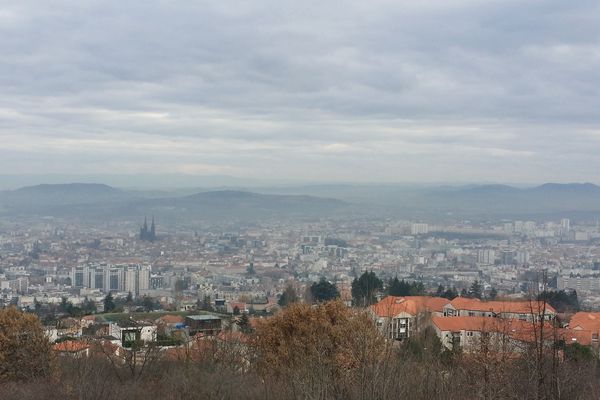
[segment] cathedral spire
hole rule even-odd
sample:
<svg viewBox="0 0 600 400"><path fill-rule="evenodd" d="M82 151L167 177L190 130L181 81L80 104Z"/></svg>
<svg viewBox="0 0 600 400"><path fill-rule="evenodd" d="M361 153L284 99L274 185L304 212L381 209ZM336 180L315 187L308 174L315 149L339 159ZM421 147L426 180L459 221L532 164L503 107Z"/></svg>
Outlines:
<svg viewBox="0 0 600 400"><path fill-rule="evenodd" d="M152 219L150 231L150 233L149 237L151 241L154 241L156 237L156 230L154 217L153 215Z"/></svg>

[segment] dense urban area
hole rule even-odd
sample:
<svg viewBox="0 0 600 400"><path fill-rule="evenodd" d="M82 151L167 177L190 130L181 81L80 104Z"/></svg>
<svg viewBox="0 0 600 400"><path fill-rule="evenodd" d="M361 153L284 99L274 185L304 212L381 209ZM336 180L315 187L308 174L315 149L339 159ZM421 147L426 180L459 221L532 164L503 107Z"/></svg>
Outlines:
<svg viewBox="0 0 600 400"><path fill-rule="evenodd" d="M113 220L101 223L47 216L36 218L10 217L0 224L0 291L3 310L0 314L0 374L3 398L38 398L41 394L86 399L144 396L151 391L167 398L290 398L306 399L353 398L534 398L586 398L596 389L600 316L600 231L597 220L491 220L443 222L374 217L267 219L260 222L162 224L159 217L150 215L134 220ZM61 386L48 386L53 379L60 379Z"/></svg>

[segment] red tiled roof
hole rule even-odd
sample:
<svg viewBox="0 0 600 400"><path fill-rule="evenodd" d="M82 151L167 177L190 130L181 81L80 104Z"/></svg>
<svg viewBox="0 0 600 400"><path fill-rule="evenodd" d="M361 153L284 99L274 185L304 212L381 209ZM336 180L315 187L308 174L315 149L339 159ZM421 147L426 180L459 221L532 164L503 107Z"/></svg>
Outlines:
<svg viewBox="0 0 600 400"><path fill-rule="evenodd" d="M88 343L80 341L70 340L66 340L66 341L54 344L53 347L54 350L60 352L68 352L73 353L83 351L90 347Z"/></svg>
<svg viewBox="0 0 600 400"><path fill-rule="evenodd" d="M533 342L539 335L540 329L540 325L531 322L513 319L509 319L482 317L456 316L457 317L440 317L434 316L431 321L440 331L459 332L463 331L490 332L500 333L524 342ZM560 337L564 337L565 332L561 329L556 330L546 321L543 333L546 340L551 339L555 333Z"/></svg>
<svg viewBox="0 0 600 400"><path fill-rule="evenodd" d="M458 297L449 302L456 310L479 311L484 312L488 311L496 313L513 313L528 314L532 313L539 314L544 310L548 313L556 313L555 309L549 304L545 304L541 301L482 301L478 299L474 299L462 297Z"/></svg>
<svg viewBox="0 0 600 400"><path fill-rule="evenodd" d="M442 312L443 308L449 301L445 298L422 296L408 296L402 297L392 296L388 296L370 307L379 317L393 317L403 312L407 313L411 315L416 315L421 312L427 311L436 312Z"/></svg>
<svg viewBox="0 0 600 400"><path fill-rule="evenodd" d="M573 315L569 323L569 328L572 329L579 327L585 330L593 330L597 331L600 330L600 313L596 312L579 312Z"/></svg>

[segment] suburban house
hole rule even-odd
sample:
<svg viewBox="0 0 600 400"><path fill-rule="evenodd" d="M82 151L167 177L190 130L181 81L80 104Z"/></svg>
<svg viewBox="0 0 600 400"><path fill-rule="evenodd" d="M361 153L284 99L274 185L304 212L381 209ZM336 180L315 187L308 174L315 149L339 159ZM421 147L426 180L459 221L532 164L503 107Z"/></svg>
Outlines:
<svg viewBox="0 0 600 400"><path fill-rule="evenodd" d="M416 331L421 323L425 323L424 319L429 315L434 316L442 316L444 312L444 306L449 303L448 299L438 297L420 296L408 296L402 297L392 296L388 296L370 307L370 311L375 319L378 327L383 334L389 339L402 340L408 338L412 333Z"/></svg>
<svg viewBox="0 0 600 400"><path fill-rule="evenodd" d="M54 344L52 348L59 355L63 356L82 357L86 357L90 355L90 346L87 342L81 341L71 340L67 340L62 342Z"/></svg>
<svg viewBox="0 0 600 400"><path fill-rule="evenodd" d="M192 336L196 335L198 333L205 335L214 335L219 333L222 329L222 320L218 316L212 315L190 315L185 318L185 323L189 330L189 335Z"/></svg>
<svg viewBox="0 0 600 400"><path fill-rule="evenodd" d="M157 330L158 334L169 336L174 332L182 329L185 325L185 319L183 316L172 314L168 314L162 316L158 318L154 321L157 326Z"/></svg>
<svg viewBox="0 0 600 400"><path fill-rule="evenodd" d="M129 320L121 321L109 324L109 335L117 339L122 347L131 347L132 344L138 342L155 342L157 338L157 326L153 324Z"/></svg>
<svg viewBox="0 0 600 400"><path fill-rule="evenodd" d="M244 302L227 302L226 307L227 305L227 313L232 314L234 314L236 309L237 309L240 314L244 313L247 314L248 312L247 304Z"/></svg>
<svg viewBox="0 0 600 400"><path fill-rule="evenodd" d="M545 320L553 320L556 316L556 310L550 305L541 301L532 300L530 301L485 301L462 297L457 297L443 306L443 315L448 317L455 316L486 317L495 317L507 319L516 319L526 321L537 321L543 316Z"/></svg>

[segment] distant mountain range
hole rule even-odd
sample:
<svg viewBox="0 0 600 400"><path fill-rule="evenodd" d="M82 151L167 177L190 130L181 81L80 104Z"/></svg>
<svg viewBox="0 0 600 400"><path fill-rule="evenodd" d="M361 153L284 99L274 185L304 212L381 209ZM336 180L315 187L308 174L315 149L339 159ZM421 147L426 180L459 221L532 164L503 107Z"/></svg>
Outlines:
<svg viewBox="0 0 600 400"><path fill-rule="evenodd" d="M199 189L192 195L190 188L179 192L143 191L127 191L102 184L88 183L73 183L30 186L15 190L0 192L0 213L6 215L76 217L107 219L154 215L173 221L234 219L239 220L257 220L274 217L320 217L327 216L364 215L434 218L444 215L483 217L501 217L577 213L600 214L600 187L590 183L576 184L556 184L550 183L535 187L523 188L500 185L439 186L435 187L388 185L316 185L292 187L274 187L225 189Z"/></svg>
<svg viewBox="0 0 600 400"><path fill-rule="evenodd" d="M101 184L72 183L74 184L41 185L26 187L17 190L0 192L0 209L4 214L56 216L61 217L102 218L138 217L142 215L156 215L171 220L185 220L191 218L206 220L225 219L256 219L272 217L317 217L327 215L345 207L346 203L340 200L301 195L284 195L264 194L235 190L224 190L200 192L192 195L159 197L155 192L148 196L143 192L129 192Z"/></svg>

